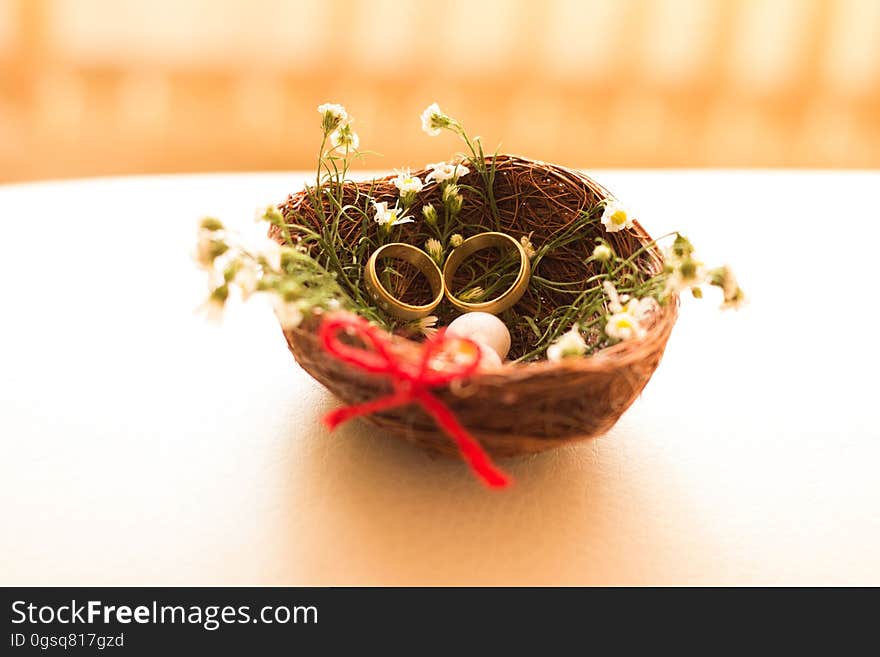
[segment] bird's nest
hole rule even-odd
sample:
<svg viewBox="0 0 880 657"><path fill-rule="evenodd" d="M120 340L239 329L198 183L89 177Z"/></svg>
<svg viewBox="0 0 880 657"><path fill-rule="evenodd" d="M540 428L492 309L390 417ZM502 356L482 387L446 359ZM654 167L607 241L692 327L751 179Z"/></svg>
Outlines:
<svg viewBox="0 0 880 657"><path fill-rule="evenodd" d="M673 295L649 317L642 336L616 343L603 334L600 321L605 312L601 279L608 274L607 264L590 256L599 239L608 245L623 263L615 272L621 293L644 284L663 270L663 257L651 238L637 222L627 230L607 233L598 219L609 192L585 175L573 169L509 155L487 156L485 171L491 171L491 189L473 172L459 182L463 202L457 225L464 238L490 229L528 240L534 249L532 282L520 302L500 315L512 334L511 361L501 368L478 373L467 381L435 392L491 454L510 455L540 451L568 441L596 436L608 430L642 390L659 363L677 315L678 298ZM330 271L338 270L337 281L361 313L388 329L396 349L404 359L419 352L421 338L411 326L392 319L370 305L361 270L378 226L367 217L373 201L395 204L400 193L390 177L359 183L346 182L338 192L337 208L345 208L335 230L341 253L322 253L318 243L304 239L305 248ZM389 393L389 383L326 355L319 343L315 319L284 331L291 350L302 367L348 404L361 403ZM411 405L368 416L367 421L436 452L457 453L456 447L418 406ZM295 226L310 227L319 233L332 208L317 207L318 190L311 187L289 197L280 209L292 229L287 237L276 226L271 234L280 242L302 238ZM396 227L394 241L421 245L430 235L420 214L423 205L443 206L440 185L425 186L416 202L408 211L420 220ZM576 323L585 328L588 356L551 362L544 357L548 345ZM427 280L416 272L402 269L390 280L394 294L403 300L430 297ZM506 269L475 260L461 287L497 279L503 288ZM459 313L446 301L435 311L442 326ZM428 171L412 172L424 179Z"/></svg>

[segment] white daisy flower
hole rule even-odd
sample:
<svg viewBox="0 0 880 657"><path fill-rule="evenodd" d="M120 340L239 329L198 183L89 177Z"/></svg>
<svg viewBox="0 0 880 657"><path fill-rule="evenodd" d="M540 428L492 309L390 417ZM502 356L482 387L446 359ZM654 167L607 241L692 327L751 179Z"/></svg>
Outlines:
<svg viewBox="0 0 880 657"><path fill-rule="evenodd" d="M426 182L434 181L439 183L451 180L454 182L470 173L470 170L465 166L461 164L455 164L444 162L428 164L426 168L431 170L425 177Z"/></svg>
<svg viewBox="0 0 880 657"><path fill-rule="evenodd" d="M645 333L645 329L641 326L640 319L628 311L624 311L615 313L609 317L605 327L605 333L610 337L622 341L643 337Z"/></svg>
<svg viewBox="0 0 880 657"><path fill-rule="evenodd" d="M623 340L644 335L644 330L641 325L642 321L654 312L658 306L655 298L647 297L641 299L632 298L628 295L619 295L613 283L607 280L602 283L605 293L609 300L608 305L611 314L606 324L606 334L615 339Z"/></svg>
<svg viewBox="0 0 880 657"><path fill-rule="evenodd" d="M388 209L388 202L382 202L378 203L373 201L375 213L375 218L376 223L389 228L398 225L406 223L410 223L414 221L412 217L406 216L399 216L401 210L397 207Z"/></svg>
<svg viewBox="0 0 880 657"><path fill-rule="evenodd" d="M604 225L607 232L616 232L625 229L633 228L633 218L615 199L609 199L604 208L600 223Z"/></svg>
<svg viewBox="0 0 880 657"><path fill-rule="evenodd" d="M678 293L689 288L694 288L705 282L707 275L702 263L688 256L675 263L675 267L667 280L665 293Z"/></svg>
<svg viewBox="0 0 880 657"><path fill-rule="evenodd" d="M345 107L340 104L332 103L326 103L319 105L317 109L320 114L324 115L328 114L339 121L345 121L348 117Z"/></svg>
<svg viewBox="0 0 880 657"><path fill-rule="evenodd" d="M622 311L631 315L641 322L655 312L658 307L657 301L652 297L647 297L640 299L628 299L623 307Z"/></svg>
<svg viewBox="0 0 880 657"><path fill-rule="evenodd" d="M533 245L530 240L530 236L522 236L520 240L522 246L528 258L531 259L535 257L536 251Z"/></svg>
<svg viewBox="0 0 880 657"><path fill-rule="evenodd" d="M406 169L401 171L397 171L397 176L393 182L402 195L409 194L414 194L420 192L423 188L423 184L420 178L412 175L409 169Z"/></svg>
<svg viewBox="0 0 880 657"><path fill-rule="evenodd" d="M329 133L338 127L348 122L348 115L346 110L341 104L325 103L318 106L317 110L322 116L322 126L325 132Z"/></svg>
<svg viewBox="0 0 880 657"><path fill-rule="evenodd" d="M330 141L333 148L343 148L349 151L356 151L359 147L359 135L353 131L350 124L346 123L333 131L330 135Z"/></svg>
<svg viewBox="0 0 880 657"><path fill-rule="evenodd" d="M436 136L440 134L442 130L451 126L452 122L451 118L443 113L438 104L435 102L428 106L423 112L421 116L422 128L429 136Z"/></svg>
<svg viewBox="0 0 880 657"><path fill-rule="evenodd" d="M573 326L570 330L555 340L547 349L547 356L548 360L556 362L560 361L565 358L580 356L586 352L587 346L577 327Z"/></svg>

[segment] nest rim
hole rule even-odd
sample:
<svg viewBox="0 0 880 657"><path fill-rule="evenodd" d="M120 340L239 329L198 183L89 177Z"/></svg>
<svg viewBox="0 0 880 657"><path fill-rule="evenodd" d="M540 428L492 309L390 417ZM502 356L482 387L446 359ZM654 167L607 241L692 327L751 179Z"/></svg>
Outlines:
<svg viewBox="0 0 880 657"><path fill-rule="evenodd" d="M658 307L642 337L619 342L600 349L592 354L577 358L566 358L559 361L551 361L546 358L521 362L516 359L504 362L501 369L480 371L474 376L487 377L503 375L501 371L519 371L527 367L534 371L551 369L585 371L604 371L613 362L623 366L639 359L642 350L652 342L652 334L665 333L662 326L675 324L680 300L678 294L673 294L664 305ZM565 175L577 179L595 199L606 200L613 197L610 191L587 175L584 171L513 153L486 156L485 160L516 167L520 166L540 172L544 175ZM634 220L631 228L625 231L604 234L608 238L626 237L634 239L640 247L647 247L645 254L648 259L645 269L651 273L660 273L664 260L661 251L651 236L638 221ZM422 341L387 331L387 336L404 351L420 349ZM299 210L308 200L308 194L302 190L289 196L279 207L282 211L288 209ZM389 184L397 175L393 173L384 173L348 183L356 186ZM411 172L423 178L428 169ZM284 239L277 232L272 231L274 238L280 242ZM512 232L525 232L521 227ZM306 322L304 326L311 326L312 322Z"/></svg>

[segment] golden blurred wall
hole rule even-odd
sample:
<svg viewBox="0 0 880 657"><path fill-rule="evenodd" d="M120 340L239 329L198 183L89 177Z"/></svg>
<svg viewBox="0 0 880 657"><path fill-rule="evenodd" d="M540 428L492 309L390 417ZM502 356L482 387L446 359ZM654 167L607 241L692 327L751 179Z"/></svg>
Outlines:
<svg viewBox="0 0 880 657"><path fill-rule="evenodd" d="M432 100L462 119L470 131L506 150L577 166L598 167L741 166L880 167L880 0L406 0L0 0L0 181L121 173L311 168L317 145L317 104L329 100L345 104L356 118L363 147L385 154L365 166L387 168L438 160L456 148L452 141L429 140L420 130L417 114Z"/></svg>

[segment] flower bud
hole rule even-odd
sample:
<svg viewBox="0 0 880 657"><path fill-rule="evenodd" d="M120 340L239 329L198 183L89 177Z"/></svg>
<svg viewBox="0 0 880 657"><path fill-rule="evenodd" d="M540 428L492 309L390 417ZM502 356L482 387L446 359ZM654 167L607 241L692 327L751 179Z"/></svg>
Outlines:
<svg viewBox="0 0 880 657"><path fill-rule="evenodd" d="M436 225L438 217L436 210L433 205L429 203L422 207L422 213L424 217L426 222L430 225Z"/></svg>
<svg viewBox="0 0 880 657"><path fill-rule="evenodd" d="M345 109L342 105L331 103L324 103L317 108L322 118L322 128L325 134L329 134L338 127L348 121L348 115Z"/></svg>
<svg viewBox="0 0 880 657"><path fill-rule="evenodd" d="M224 305L229 295L229 286L225 283L213 289L210 295L209 300L220 305Z"/></svg>
<svg viewBox="0 0 880 657"><path fill-rule="evenodd" d="M207 231L212 232L222 230L224 227L222 223L218 219L211 217L206 217L202 219L200 224L200 228Z"/></svg>
<svg viewBox="0 0 880 657"><path fill-rule="evenodd" d="M459 186L454 183L448 183L443 186L442 199L444 204L448 205L452 200L455 196L459 194Z"/></svg>
<svg viewBox="0 0 880 657"><path fill-rule="evenodd" d="M280 210L274 206L269 206L259 218L259 219L264 220L275 226L282 226L284 223L284 219Z"/></svg>
<svg viewBox="0 0 880 657"><path fill-rule="evenodd" d="M452 200L449 207L450 211L453 215L457 215L461 210L463 203L463 197L461 194L457 194Z"/></svg>
<svg viewBox="0 0 880 657"><path fill-rule="evenodd" d="M593 251L592 256L594 259L600 262L608 262L614 256L612 249L606 244L603 243L596 246Z"/></svg>
<svg viewBox="0 0 880 657"><path fill-rule="evenodd" d="M673 255L677 258L687 258L694 254L694 248L690 241L684 236L680 234L677 234L671 249Z"/></svg>
<svg viewBox="0 0 880 657"><path fill-rule="evenodd" d="M441 242L434 238L429 238L425 243L425 250L429 255L438 265L442 263L443 259L443 248Z"/></svg>

